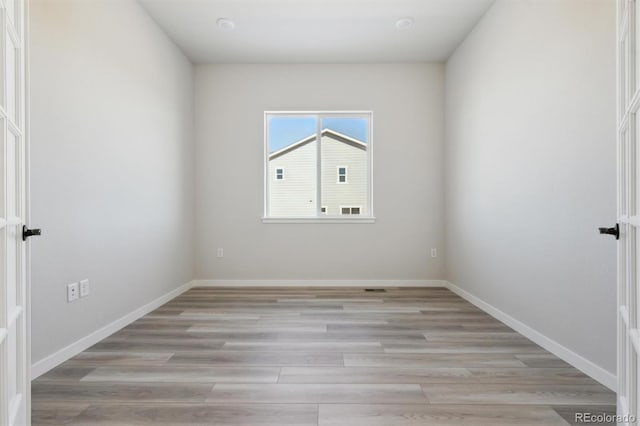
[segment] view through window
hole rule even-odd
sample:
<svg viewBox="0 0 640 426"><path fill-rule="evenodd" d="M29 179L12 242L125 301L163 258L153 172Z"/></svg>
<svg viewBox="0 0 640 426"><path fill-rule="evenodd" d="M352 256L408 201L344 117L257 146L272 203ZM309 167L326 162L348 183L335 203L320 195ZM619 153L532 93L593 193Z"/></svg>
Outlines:
<svg viewBox="0 0 640 426"><path fill-rule="evenodd" d="M266 176L265 217L270 218L318 218L345 217L350 219L371 217L371 198L370 194L371 176L371 113L290 113L271 112L265 113L266 147Z"/></svg>

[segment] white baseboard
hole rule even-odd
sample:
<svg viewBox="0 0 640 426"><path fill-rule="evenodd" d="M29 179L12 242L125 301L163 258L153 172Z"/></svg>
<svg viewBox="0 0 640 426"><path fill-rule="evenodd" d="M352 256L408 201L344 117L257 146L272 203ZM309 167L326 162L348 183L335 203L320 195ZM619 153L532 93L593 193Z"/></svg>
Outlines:
<svg viewBox="0 0 640 426"><path fill-rule="evenodd" d="M188 290L193 286L193 280L177 288L133 311L92 333L63 348L49 356L34 363L31 367L31 381L69 359L140 318Z"/></svg>
<svg viewBox="0 0 640 426"><path fill-rule="evenodd" d="M287 279L283 280L235 280L216 279L212 280L193 280L193 287L368 287L375 288L386 287L390 288L397 287L446 287L446 281L440 280L339 280L310 280L306 279L294 280Z"/></svg>
<svg viewBox="0 0 640 426"><path fill-rule="evenodd" d="M610 389L616 392L617 384L617 379L615 374L613 374L541 333L516 319L488 303L450 282L446 282L446 286L453 292L507 325L513 329L563 360L604 385Z"/></svg>

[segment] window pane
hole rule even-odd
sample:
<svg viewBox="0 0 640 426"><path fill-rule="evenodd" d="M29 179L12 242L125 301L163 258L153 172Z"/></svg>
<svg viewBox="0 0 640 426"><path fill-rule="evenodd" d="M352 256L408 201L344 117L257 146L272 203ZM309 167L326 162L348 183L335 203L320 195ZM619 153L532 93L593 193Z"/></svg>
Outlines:
<svg viewBox="0 0 640 426"><path fill-rule="evenodd" d="M317 120L314 116L267 116L267 125L268 174L269 178L268 185L268 217L316 217L318 213L317 186L317 140L316 136ZM286 179L284 179L284 170L286 170ZM278 180L277 185L273 180Z"/></svg>
<svg viewBox="0 0 640 426"><path fill-rule="evenodd" d="M283 218L314 217L329 215L370 215L369 185L370 139L370 116L366 113L359 116L338 113L330 114L308 113L266 113L266 151L267 157L266 178L267 182L266 213L267 217Z"/></svg>
<svg viewBox="0 0 640 426"><path fill-rule="evenodd" d="M364 117L323 117L320 121L322 131L321 142L321 199L322 205L326 205L329 212L339 212L343 214L351 214L351 208L340 208L340 206L363 206L356 214L369 214L365 206L368 206L369 185L368 176L369 119ZM336 180L336 170L338 175Z"/></svg>

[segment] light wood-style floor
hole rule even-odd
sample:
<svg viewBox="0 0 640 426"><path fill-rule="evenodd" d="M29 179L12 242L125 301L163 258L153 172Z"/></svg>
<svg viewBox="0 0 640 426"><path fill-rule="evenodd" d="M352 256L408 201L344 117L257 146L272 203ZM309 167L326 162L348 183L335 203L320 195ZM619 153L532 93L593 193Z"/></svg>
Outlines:
<svg viewBox="0 0 640 426"><path fill-rule="evenodd" d="M575 412L615 414L614 393L444 288L389 289L385 292L367 292L363 289L312 288L194 288L37 379L33 384L33 424L103 424L331 426L497 425L572 425Z"/></svg>

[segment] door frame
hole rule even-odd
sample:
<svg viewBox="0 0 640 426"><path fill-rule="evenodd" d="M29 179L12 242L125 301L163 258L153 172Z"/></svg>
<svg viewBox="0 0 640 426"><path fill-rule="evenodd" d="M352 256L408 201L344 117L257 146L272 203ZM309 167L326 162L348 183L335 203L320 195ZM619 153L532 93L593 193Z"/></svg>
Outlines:
<svg viewBox="0 0 640 426"><path fill-rule="evenodd" d="M619 226L619 239L617 247L617 311L616 315L617 329L617 420L619 425L637 425L638 410L640 405L639 395L640 335L638 335L638 283L640 264L640 172L639 168L640 112L640 49L637 24L640 11L640 0L616 0L616 80L617 126L616 143L617 215Z"/></svg>
<svg viewBox="0 0 640 426"><path fill-rule="evenodd" d="M27 225L31 225L31 213L30 204L31 184L30 137L30 18L30 0L24 0L23 11L23 70L24 80L23 87L24 93L23 97L24 131L24 164L25 168L24 177L24 190L25 194L24 209L24 221ZM27 380L30 385L32 378L31 339L31 250L30 239L27 239L24 253L25 271L25 304L26 336L25 361ZM26 402L26 424L31 426L31 386L29 385L25 392Z"/></svg>

